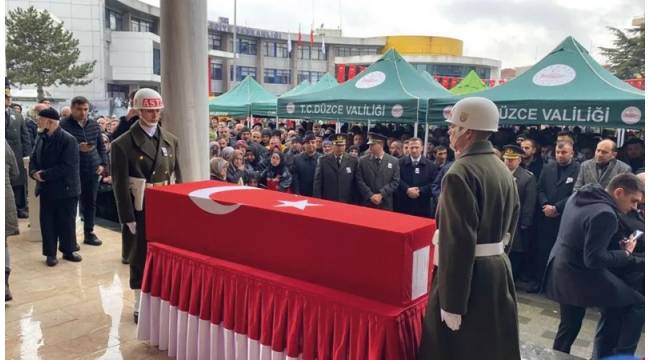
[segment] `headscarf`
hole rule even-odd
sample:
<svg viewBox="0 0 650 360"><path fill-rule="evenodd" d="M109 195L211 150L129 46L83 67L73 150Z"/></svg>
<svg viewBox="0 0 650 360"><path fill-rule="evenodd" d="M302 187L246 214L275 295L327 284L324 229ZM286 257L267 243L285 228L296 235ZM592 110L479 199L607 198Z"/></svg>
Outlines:
<svg viewBox="0 0 650 360"><path fill-rule="evenodd" d="M228 163L227 161L220 157L215 157L210 160L210 179L213 180L217 180L226 181L226 177L221 178L221 174L225 167Z"/></svg>

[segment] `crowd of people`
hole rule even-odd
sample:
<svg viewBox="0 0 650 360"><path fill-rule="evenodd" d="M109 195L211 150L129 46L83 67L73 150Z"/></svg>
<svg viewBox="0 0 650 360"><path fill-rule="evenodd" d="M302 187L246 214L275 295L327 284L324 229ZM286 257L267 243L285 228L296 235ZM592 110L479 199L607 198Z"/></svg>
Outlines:
<svg viewBox="0 0 650 360"><path fill-rule="evenodd" d="M123 262L131 266L132 288L139 290L144 252L144 210L134 205L129 182L130 177L147 178L147 185L168 184L172 173L180 180L176 139L158 125L163 100L154 90L144 89L145 103L132 92L129 103L139 103L120 119L108 117L89 118L89 100L78 96L58 112L46 100L36 104L23 120L21 106L12 103L10 94L5 92L6 146L15 156L6 156L7 160L16 159L16 167L6 165L6 184L11 184L13 199L17 218L27 218L26 175L35 180L41 200L43 251L48 267L57 265L57 246L67 261L81 261L73 221L78 209L84 223L84 244L98 246L102 243L93 232L95 216L110 205L123 227ZM452 151L448 127L434 127L426 141L413 135L413 128L407 125L376 125L371 130L362 125L344 124L337 134L335 124L322 124L318 121L298 123L259 119L249 128L242 121L213 117L209 123L210 179L364 206L416 216L435 218L445 176L463 153ZM545 272L569 198L580 189L596 185L605 190L617 175L627 173L644 174L644 141L636 134L630 134L620 148L610 132L597 133L582 128L536 127L513 126L500 128L489 134L490 150L507 168L516 184L519 214L517 229L506 245L514 279L521 290L537 292L543 289ZM644 219L643 205L620 217L623 228L629 232L643 229ZM555 348L569 353L577 324L562 318L572 324L571 330L560 329ZM162 147L165 159L171 153L163 171L169 176L154 181L156 153ZM107 205L97 206L98 191L114 199ZM150 163L142 169L138 168L145 156L131 159L136 154L151 155ZM9 257L6 261L6 299L12 298L8 288ZM25 170L21 160L30 156L29 172ZM17 227L7 227L6 236L15 234ZM643 245L629 251L643 253ZM139 251L132 248L136 242L141 242ZM124 133L134 141L127 142Z"/></svg>

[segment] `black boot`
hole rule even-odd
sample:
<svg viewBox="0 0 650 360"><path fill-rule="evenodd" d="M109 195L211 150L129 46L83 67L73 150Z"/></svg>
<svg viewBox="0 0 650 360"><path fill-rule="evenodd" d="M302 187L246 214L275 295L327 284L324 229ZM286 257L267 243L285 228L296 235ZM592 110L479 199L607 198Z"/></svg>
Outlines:
<svg viewBox="0 0 650 360"><path fill-rule="evenodd" d="M6 269L5 274L5 301L11 301L12 299L12 294L11 294L8 282L10 273L10 272L11 271Z"/></svg>

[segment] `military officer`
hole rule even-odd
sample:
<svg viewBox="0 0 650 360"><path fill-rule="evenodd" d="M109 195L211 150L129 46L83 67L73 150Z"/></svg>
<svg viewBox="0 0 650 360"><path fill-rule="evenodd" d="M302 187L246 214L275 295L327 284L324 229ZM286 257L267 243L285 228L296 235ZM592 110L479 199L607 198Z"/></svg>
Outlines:
<svg viewBox="0 0 650 360"><path fill-rule="evenodd" d="M356 195L356 176L358 163L357 159L346 153L345 149L347 136L344 134L337 134L334 138L334 145L332 153L321 157L318 162L315 173L313 195L318 198L322 198L328 200L343 202L350 204L354 203Z"/></svg>
<svg viewBox="0 0 650 360"><path fill-rule="evenodd" d="M134 95L134 107L138 112L138 121L126 132L112 143L111 154L111 171L114 191L120 222L123 226L123 246L127 246L130 269L130 287L135 290L135 305L134 320L137 324L141 284L146 254L145 215L143 205L143 187L159 186L181 181L178 154L178 139L171 133L159 126L160 112L164 105L160 94L153 89L142 88Z"/></svg>
<svg viewBox="0 0 650 360"><path fill-rule="evenodd" d="M482 359L507 360L520 358L516 296L509 261L503 249L516 230L519 211L519 202L515 182L509 170L495 154L488 137L497 130L499 115L496 105L488 99L479 97L467 97L456 103L448 120L451 148L461 153L448 171L443 180L437 213L438 237L438 268L435 276L424 323L419 359Z"/></svg>
<svg viewBox="0 0 650 360"><path fill-rule="evenodd" d="M503 155L503 160L506 166L511 172L516 182L519 198L520 211L519 218L519 225L511 243L510 248L509 256L512 266L513 280L517 281L524 258L529 251L530 243L528 236L529 227L532 225L536 207L535 206L537 200L536 183L535 177L533 173L521 167L522 157L524 153L523 149L516 145L505 145Z"/></svg>
<svg viewBox="0 0 650 360"><path fill-rule="evenodd" d="M392 211L393 209L393 194L399 185L400 177L400 172L398 159L384 152L386 137L380 134L370 132L369 137L368 145L370 145L369 152L359 160L357 179L356 181L360 195L362 205L370 207Z"/></svg>
<svg viewBox="0 0 650 360"><path fill-rule="evenodd" d="M19 169L19 177L11 183L15 196L18 218L28 218L27 197L26 188L27 180L26 171L23 158L31 155L33 143L31 135L23 118L21 113L15 111L12 107L12 99L10 89L5 89L5 137L16 157Z"/></svg>

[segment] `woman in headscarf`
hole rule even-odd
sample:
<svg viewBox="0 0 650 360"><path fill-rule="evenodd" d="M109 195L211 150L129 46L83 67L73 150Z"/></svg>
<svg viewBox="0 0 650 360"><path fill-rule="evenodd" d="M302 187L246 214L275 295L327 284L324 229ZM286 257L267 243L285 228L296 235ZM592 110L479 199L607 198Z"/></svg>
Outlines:
<svg viewBox="0 0 650 360"><path fill-rule="evenodd" d="M227 181L227 175L229 162L219 157L215 157L210 160L210 179L213 180L223 181Z"/></svg>
<svg viewBox="0 0 650 360"><path fill-rule="evenodd" d="M260 184L265 185L267 189L283 192L288 192L291 186L292 178L290 173L285 163L284 156L279 148L273 148L269 160L268 166L262 173L260 177Z"/></svg>
<svg viewBox="0 0 650 360"><path fill-rule="evenodd" d="M247 168L242 152L238 150L234 150L230 157L228 169L226 178L228 182L237 184L242 185L246 185L251 177L255 176L255 173L249 165Z"/></svg>

